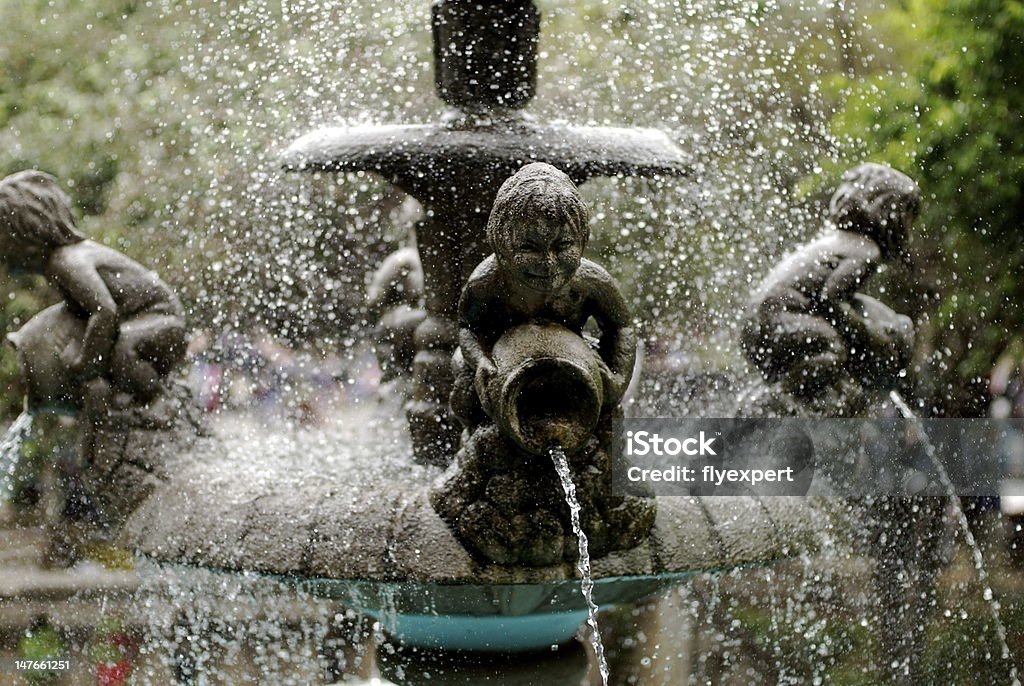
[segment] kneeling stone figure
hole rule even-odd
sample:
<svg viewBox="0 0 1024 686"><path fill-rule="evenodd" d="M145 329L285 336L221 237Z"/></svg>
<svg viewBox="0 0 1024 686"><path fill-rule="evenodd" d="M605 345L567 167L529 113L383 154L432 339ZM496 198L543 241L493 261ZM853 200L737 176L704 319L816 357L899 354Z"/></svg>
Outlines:
<svg viewBox="0 0 1024 686"><path fill-rule="evenodd" d="M619 403L635 364L635 340L627 306L613 278L599 265L581 256L589 238L589 211L570 177L548 164L527 164L499 189L486 229L493 253L476 268L463 289L459 310L459 348L454 357L455 382L450 405L465 428L457 461L431 495L434 508L472 551L499 564L547 565L575 559L576 545L565 500L547 451L558 446L566 452L582 507L583 526L595 556L635 545L650 531L655 513L653 500L611 494L611 419L622 412ZM584 339L584 327L593 320L600 332L596 339Z"/></svg>

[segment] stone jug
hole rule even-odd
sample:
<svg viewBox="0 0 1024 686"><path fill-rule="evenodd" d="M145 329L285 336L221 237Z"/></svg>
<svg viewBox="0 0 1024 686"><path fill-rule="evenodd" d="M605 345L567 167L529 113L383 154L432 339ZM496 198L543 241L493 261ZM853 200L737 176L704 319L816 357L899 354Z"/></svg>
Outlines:
<svg viewBox="0 0 1024 686"><path fill-rule="evenodd" d="M18 331L7 335L7 339L16 349L22 380L30 409L73 410L81 406L80 385L71 376L61 354L67 349L79 346L84 336L86 323L72 314L63 303L49 307L33 317Z"/></svg>
<svg viewBox="0 0 1024 686"><path fill-rule="evenodd" d="M842 331L848 349L852 351L847 364L850 375L866 387L881 390L888 390L896 383L899 372L910 364L914 339L914 325L909 317L893 312L888 306L874 298L857 292L850 300L849 311L853 314L845 321L855 323Z"/></svg>
<svg viewBox="0 0 1024 686"><path fill-rule="evenodd" d="M547 450L556 445L570 453L584 446L593 436L600 418L605 396L603 376L604 362L582 337L558 324L523 324L509 330L493 345L492 356L497 372L487 386L493 418L500 430L524 449L535 454L545 454Z"/></svg>

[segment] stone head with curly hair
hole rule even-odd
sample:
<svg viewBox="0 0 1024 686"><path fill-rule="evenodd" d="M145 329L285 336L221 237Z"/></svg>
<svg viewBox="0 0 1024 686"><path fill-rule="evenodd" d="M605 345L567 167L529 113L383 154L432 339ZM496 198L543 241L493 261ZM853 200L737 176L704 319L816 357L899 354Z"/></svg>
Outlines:
<svg viewBox="0 0 1024 686"><path fill-rule="evenodd" d="M569 176L549 164L534 163L525 166L505 182L499 190L487 224L487 235L499 264L516 282L541 292L556 291L567 283L579 266L583 251L589 239L589 211L576 186Z"/></svg>
<svg viewBox="0 0 1024 686"><path fill-rule="evenodd" d="M921 199L920 189L910 177L890 167L875 163L864 163L847 171L842 177L840 185L832 197L829 208L830 219L839 229L863 234L877 242L883 253L888 256L896 255L903 250L907 239L907 233L919 211Z"/></svg>
<svg viewBox="0 0 1024 686"><path fill-rule="evenodd" d="M60 189L54 176L39 171L27 170L8 176L0 181L0 260L16 270L41 271L48 255L55 249L83 241L86 237L78 231L72 212L71 199Z"/></svg>

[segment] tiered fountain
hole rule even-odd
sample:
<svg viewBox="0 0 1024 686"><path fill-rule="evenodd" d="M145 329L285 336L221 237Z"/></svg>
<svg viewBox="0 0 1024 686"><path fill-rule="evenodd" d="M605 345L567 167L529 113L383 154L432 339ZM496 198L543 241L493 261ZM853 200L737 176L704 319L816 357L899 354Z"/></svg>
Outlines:
<svg viewBox="0 0 1024 686"><path fill-rule="evenodd" d="M501 184L528 163L544 162L565 173L569 187L600 175L684 175L688 168L678 148L658 131L544 125L519 112L534 95L539 12L530 0L483 4L472 0L440 0L432 9L437 92L453 109L437 125L340 128L317 131L297 140L284 154L284 168L301 171L374 171L421 201L428 217L416 230L424 278L425 314L416 321L414 375L410 396L346 418L330 430L254 427L208 432L192 420L181 397L170 392L140 408L85 408L83 450L101 504L112 519L123 523L122 539L141 554L155 560L234 572L252 571L294 582L381 619L386 629L405 643L469 650L525 650L567 641L589 614L576 577L576 537L558 474L545 453L557 443L565 450L563 477L572 477L581 502L583 530L592 537L594 600L601 606L632 602L693 574L787 557L813 542L822 514L806 499L739 497L618 498L611 493L609 421L620 414L621 383L607 380L607 362L580 337L582 321L529 321L504 333L493 346L500 402L484 403L485 415L455 418L448 405L453 385L452 358L459 344L458 305L472 271L494 250L484 233ZM28 376L33 377L34 340L28 331L19 342ZM395 427L403 401L409 432ZM632 370L632 352L623 333L620 345ZM610 278L602 287L618 292Z"/></svg>

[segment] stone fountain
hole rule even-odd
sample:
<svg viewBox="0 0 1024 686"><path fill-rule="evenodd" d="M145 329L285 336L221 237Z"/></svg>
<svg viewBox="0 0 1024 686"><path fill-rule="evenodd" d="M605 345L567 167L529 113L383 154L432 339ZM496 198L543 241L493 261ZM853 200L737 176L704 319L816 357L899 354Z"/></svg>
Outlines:
<svg viewBox="0 0 1024 686"><path fill-rule="evenodd" d="M539 211L551 224L530 239L543 245L516 246L526 233L522 213L501 219L520 175L544 172L544 184L521 184L527 205L549 185L560 203L587 179L604 175L686 175L688 166L677 146L658 131L545 125L520 112L534 95L539 12L530 0L500 3L442 0L432 7L437 92L453 109L436 125L336 128L313 132L290 145L282 160L287 170L339 172L365 170L379 174L422 202L428 218L417 227L417 261L421 265L425 312L402 320L414 329L413 384L408 398L395 397L325 428L288 430L256 425L206 427L193 416L181 387L165 374L158 394L92 398L61 368L63 358L45 332L82 325L81 315L51 314L31 322L16 338L30 390L60 379L59 399L80 411L83 456L97 501L127 546L162 563L272 576L331 597L381 620L387 631L409 644L473 650L525 650L567 641L588 616L574 568L575 537L548 451L563 450L581 499L583 529L592 538L594 599L602 606L633 602L693 574L777 560L813 546L827 510L814 501L794 498L617 496L611 492L611 422L622 416L621 393L634 370L631 319L614 282L597 264L581 258L587 235L586 209ZM602 336L591 341L582 332L588 319L597 319ZM57 396L36 390L35 406L47 405ZM530 297L517 291L515 277L529 284ZM502 319L500 304L519 313ZM395 424L404 411L409 431ZM476 304L491 313L476 318Z"/></svg>

